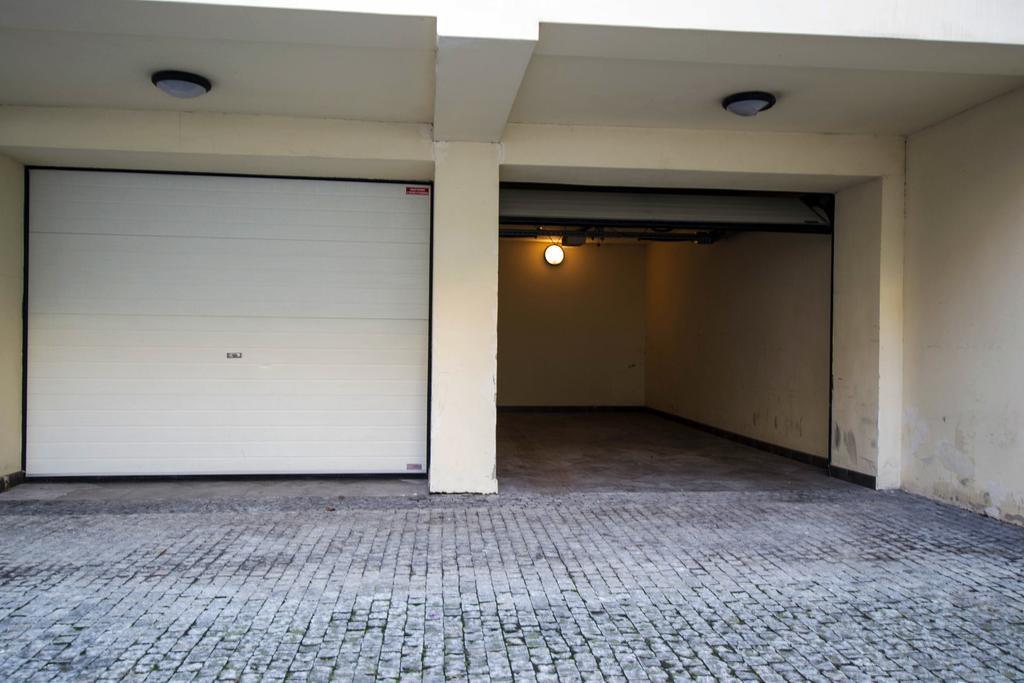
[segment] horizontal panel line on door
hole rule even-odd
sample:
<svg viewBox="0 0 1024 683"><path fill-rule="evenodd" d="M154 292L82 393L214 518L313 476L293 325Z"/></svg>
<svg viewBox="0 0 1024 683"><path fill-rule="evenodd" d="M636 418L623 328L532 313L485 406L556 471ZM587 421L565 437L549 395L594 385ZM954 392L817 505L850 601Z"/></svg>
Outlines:
<svg viewBox="0 0 1024 683"><path fill-rule="evenodd" d="M343 240L263 237L221 236L191 235L137 234L115 233L40 231L32 234L49 235L105 237L123 237L142 240L149 239L199 240L237 241L252 242L285 242L355 244L373 244L377 245L398 244L428 244L430 240L426 239L411 241L397 240L385 242L377 240ZM78 251L90 251L85 248Z"/></svg>
<svg viewBox="0 0 1024 683"><path fill-rule="evenodd" d="M343 208L311 207L307 203L303 206L274 209L268 206L255 206L251 204L205 203L186 200L189 210L213 209L218 210L240 209L246 211L265 209L280 211L291 209L302 209L312 214L321 213L341 214L345 215L377 213L388 215L422 214L422 207L411 207L407 209L391 209L380 211L375 211L369 207L347 209ZM60 206L86 205L91 206L138 207L150 212L167 209L176 210L183 206L183 202L173 203L156 202L96 200L80 198L76 198L60 203ZM390 197L377 197L373 199L387 199L412 204L427 200L422 198L410 199L398 195ZM33 199L30 204L37 209L48 206L53 207L52 201ZM266 198L266 194L253 195ZM293 196L285 194L281 196Z"/></svg>
<svg viewBox="0 0 1024 683"><path fill-rule="evenodd" d="M197 318L220 319L229 318L254 319L322 320L367 320L367 316L296 316L274 315L236 315L200 314L156 313L152 314L144 313L133 313L132 316L160 318L166 317L179 318ZM405 321L425 321L429 318L425 316L395 317L382 317L368 318L374 320ZM65 314L72 315L104 316L115 317L125 317L130 314L118 313L107 313L98 312L86 314L76 313ZM62 315L57 313L45 313L45 315Z"/></svg>

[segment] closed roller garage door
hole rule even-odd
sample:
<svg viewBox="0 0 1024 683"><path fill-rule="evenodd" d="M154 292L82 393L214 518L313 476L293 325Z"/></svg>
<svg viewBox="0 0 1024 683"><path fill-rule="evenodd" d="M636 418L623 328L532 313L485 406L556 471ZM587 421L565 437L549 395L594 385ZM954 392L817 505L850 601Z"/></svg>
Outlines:
<svg viewBox="0 0 1024 683"><path fill-rule="evenodd" d="M36 169L30 172L27 460L28 476L205 474L388 473L426 471L430 200L427 188L385 183Z"/></svg>

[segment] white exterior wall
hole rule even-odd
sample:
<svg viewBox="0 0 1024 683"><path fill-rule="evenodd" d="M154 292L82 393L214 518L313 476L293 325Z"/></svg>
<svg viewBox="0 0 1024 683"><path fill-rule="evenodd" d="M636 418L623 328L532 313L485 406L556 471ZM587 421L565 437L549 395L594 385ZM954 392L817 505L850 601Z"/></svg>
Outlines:
<svg viewBox="0 0 1024 683"><path fill-rule="evenodd" d="M1015 0L882 0L866 0L856 3L823 3L818 0L779 0L770 4L759 0L723 0L713 3L667 3L662 0L638 0L628 3L594 2L586 0L561 0L552 3L541 0L478 0L472 3L456 0L219 0L219 4L277 7L437 17L439 32L448 35L513 38L528 34L540 22L694 29L716 31L742 31L754 33L783 33L1005 43L1024 43L1024 8ZM178 0L208 5L211 0ZM68 20L84 20L73 14Z"/></svg>
<svg viewBox="0 0 1024 683"><path fill-rule="evenodd" d="M496 415L498 240L498 145L483 143L452 142L437 143L434 209L430 485L431 492L457 493L461 492L496 493Z"/></svg>
<svg viewBox="0 0 1024 683"><path fill-rule="evenodd" d="M1024 523L1024 314L1021 274L1024 268L1024 91L1019 91L976 108L953 119L911 136L908 145L908 186L906 250L906 350L903 485L908 490L1019 523Z"/></svg>

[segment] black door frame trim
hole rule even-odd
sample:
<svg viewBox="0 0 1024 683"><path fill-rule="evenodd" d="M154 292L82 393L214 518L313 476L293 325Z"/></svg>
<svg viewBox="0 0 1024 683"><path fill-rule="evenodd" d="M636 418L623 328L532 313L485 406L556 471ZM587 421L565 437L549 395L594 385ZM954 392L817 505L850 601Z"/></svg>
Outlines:
<svg viewBox="0 0 1024 683"><path fill-rule="evenodd" d="M25 164L24 168L23 211L22 343L21 450L21 472L24 479L34 481L80 481L214 479L226 479L347 478L425 478L429 476L431 461L431 424L434 260L434 180L375 179L366 178L189 171L167 171L144 169L34 165ZM30 177L33 170L217 177L348 182L425 186L429 187L428 302L427 332L428 330L425 444L425 471L390 474L236 474L89 476L55 476L27 477L28 370L28 350L30 225Z"/></svg>

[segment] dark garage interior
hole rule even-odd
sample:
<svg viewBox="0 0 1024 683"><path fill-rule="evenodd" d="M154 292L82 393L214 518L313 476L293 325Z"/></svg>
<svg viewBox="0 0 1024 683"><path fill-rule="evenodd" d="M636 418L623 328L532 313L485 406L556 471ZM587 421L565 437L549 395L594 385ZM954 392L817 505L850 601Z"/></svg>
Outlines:
<svg viewBox="0 0 1024 683"><path fill-rule="evenodd" d="M542 187L503 188L499 273L498 365L498 475L502 490L711 490L805 485L822 482L828 456L832 211L829 196L573 189Z"/></svg>

